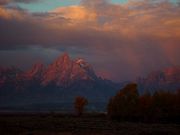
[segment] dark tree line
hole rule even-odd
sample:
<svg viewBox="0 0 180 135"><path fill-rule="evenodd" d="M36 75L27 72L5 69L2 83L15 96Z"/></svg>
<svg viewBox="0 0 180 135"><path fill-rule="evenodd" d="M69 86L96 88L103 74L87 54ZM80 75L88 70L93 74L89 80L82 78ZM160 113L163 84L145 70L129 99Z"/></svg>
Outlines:
<svg viewBox="0 0 180 135"><path fill-rule="evenodd" d="M158 91L153 94L147 93L143 95L139 95L137 87L137 84L128 84L113 97L111 98L107 107L108 115L110 118L118 120L142 121L151 122L158 122L156 121L165 122L180 122L180 90L176 90L178 91L176 93L172 93L167 91Z"/></svg>

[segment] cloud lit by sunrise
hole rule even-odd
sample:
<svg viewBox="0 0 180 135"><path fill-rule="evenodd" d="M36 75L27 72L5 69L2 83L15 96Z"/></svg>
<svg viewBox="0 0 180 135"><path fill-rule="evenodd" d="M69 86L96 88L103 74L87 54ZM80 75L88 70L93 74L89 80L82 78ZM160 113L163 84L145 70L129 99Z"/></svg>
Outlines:
<svg viewBox="0 0 180 135"><path fill-rule="evenodd" d="M130 79L132 75L134 77L152 70L171 65L180 65L180 52L179 54L180 46L180 5L172 3L169 1L158 1L156 2L149 0L131 1L124 4L116 4L103 0L95 1L97 0L84 0L78 5L62 6L47 12L32 13L17 7L8 7L3 4L0 7L0 28L1 32L0 45L0 50L14 51L14 52L20 49L27 49L36 46L42 48L42 52L45 49L53 49L59 51L63 49L69 51L74 55L81 55L85 57L95 65L97 72L103 71L107 71L108 69L112 69L108 75L111 78L115 80L120 80L123 78ZM6 59L11 60L10 56L6 56ZM70 48L74 48L75 52ZM125 69L127 73L123 73Z"/></svg>

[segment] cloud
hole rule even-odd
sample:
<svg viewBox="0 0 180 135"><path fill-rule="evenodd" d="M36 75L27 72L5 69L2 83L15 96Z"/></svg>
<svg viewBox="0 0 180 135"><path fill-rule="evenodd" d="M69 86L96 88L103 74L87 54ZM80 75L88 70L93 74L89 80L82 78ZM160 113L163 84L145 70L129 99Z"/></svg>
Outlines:
<svg viewBox="0 0 180 135"><path fill-rule="evenodd" d="M56 9L50 12L56 14L58 17L58 13L61 17L63 17L67 19L71 19L69 20L81 22L86 21L86 22L89 21L94 21L95 18L96 20L96 16L97 16L95 12L91 11L93 12L88 12L90 11L83 6L71 6L67 7L63 7L63 8L61 7Z"/></svg>
<svg viewBox="0 0 180 135"><path fill-rule="evenodd" d="M26 3L30 3L39 1L41 0L12 0L10 1L17 2Z"/></svg>
<svg viewBox="0 0 180 135"><path fill-rule="evenodd" d="M135 1L124 4L113 4L108 1L102 0L83 0L80 5L63 7L58 8L46 13L33 13L33 14L23 10L0 7L0 34L2 35L0 38L0 50L13 51L13 50L26 49L33 46L40 47L47 49L62 50L69 51L74 56L80 56L84 57L94 65L97 72L114 80L121 80L132 79L139 75L144 74L150 71L173 65L180 65L180 52L179 54L180 46L179 47L180 39L180 6L177 4L173 4L167 1L156 2L147 0Z"/></svg>
<svg viewBox="0 0 180 135"><path fill-rule="evenodd" d="M11 1L9 0L1 0L0 3L0 5L5 5L9 3Z"/></svg>
<svg viewBox="0 0 180 135"><path fill-rule="evenodd" d="M0 0L0 5L6 5L6 4L19 2L20 3L30 3L40 1L38 0Z"/></svg>

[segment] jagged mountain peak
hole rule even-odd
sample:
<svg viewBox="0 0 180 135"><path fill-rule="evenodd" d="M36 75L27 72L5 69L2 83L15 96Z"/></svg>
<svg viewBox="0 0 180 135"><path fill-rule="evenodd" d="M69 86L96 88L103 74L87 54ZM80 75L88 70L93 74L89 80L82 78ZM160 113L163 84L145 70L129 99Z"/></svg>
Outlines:
<svg viewBox="0 0 180 135"><path fill-rule="evenodd" d="M24 73L24 76L30 79L36 79L34 78L38 79L42 79L40 78L42 77L44 73L46 68L45 67L43 63L39 62L37 63L35 63L32 67L31 69Z"/></svg>
<svg viewBox="0 0 180 135"><path fill-rule="evenodd" d="M68 53L66 52L64 52L64 53L58 56L57 59L57 60L60 59L67 59L68 58L69 60L70 57Z"/></svg>
<svg viewBox="0 0 180 135"><path fill-rule="evenodd" d="M76 96L84 96L94 101L100 100L103 102L107 100L110 96L114 94L116 90L119 85L115 84L110 81L103 80L97 77L91 65L82 58L76 59L71 59L67 53L60 56L54 61L46 67L41 63L34 64L30 70L18 73L18 75L10 70L6 73L0 74L0 90L2 90L0 96L1 101L0 104L3 103L17 104L23 102L23 103L54 102L72 102Z"/></svg>
<svg viewBox="0 0 180 135"><path fill-rule="evenodd" d="M141 78L137 81L139 85L141 88L141 90L148 90L153 91L161 89L172 90L177 90L180 86L180 66L176 66L174 67L169 67L162 70L152 72L149 74L148 74L146 78Z"/></svg>
<svg viewBox="0 0 180 135"><path fill-rule="evenodd" d="M79 65L81 67L87 67L91 65L87 63L84 59L80 58L79 58L75 60L75 63Z"/></svg>
<svg viewBox="0 0 180 135"><path fill-rule="evenodd" d="M78 64L83 63L86 61L82 58L79 58L74 61Z"/></svg>
<svg viewBox="0 0 180 135"><path fill-rule="evenodd" d="M43 85L47 85L51 83L54 83L59 86L64 85L68 85L79 80L93 80L97 78L92 67L84 60L79 58L80 59L72 60L67 53L64 53L64 54L58 57L53 63L49 65L43 77L43 81L42 83Z"/></svg>
<svg viewBox="0 0 180 135"><path fill-rule="evenodd" d="M59 66L57 65L62 66L62 64L64 64L68 63L72 61L70 58L69 54L67 53L65 53L61 55L53 62L53 64Z"/></svg>
<svg viewBox="0 0 180 135"><path fill-rule="evenodd" d="M163 73L167 75L174 75L178 73L180 74L180 66L176 66L174 67L170 67L163 70Z"/></svg>

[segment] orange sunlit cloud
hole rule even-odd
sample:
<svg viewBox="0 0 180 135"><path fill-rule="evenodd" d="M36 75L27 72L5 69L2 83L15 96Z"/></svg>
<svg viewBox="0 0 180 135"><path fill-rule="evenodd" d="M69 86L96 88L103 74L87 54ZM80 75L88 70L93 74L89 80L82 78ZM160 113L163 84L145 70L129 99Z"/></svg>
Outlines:
<svg viewBox="0 0 180 135"><path fill-rule="evenodd" d="M94 0L90 1L84 0L80 5L63 7L60 7L46 13L30 13L27 11L22 11L18 9L13 9L2 6L0 8L0 24L1 34L3 31L3 38L0 39L1 44L0 47L1 50L10 50L36 46L44 48L49 48L57 50L60 49L66 49L72 51L72 47L75 50L81 50L82 54L90 60L94 59L94 54L96 57L93 62L97 70L107 71L110 67L114 69L109 76L114 79L124 78L131 75L136 76L147 71L156 69L170 65L179 65L180 54L178 50L180 50L180 6L177 4L173 4L167 1L155 3L151 1L144 0L142 1L132 1L125 4L113 4L107 1L101 0L98 2ZM106 62L97 60L105 58ZM122 71L127 69L127 75ZM87 52L93 55L85 55ZM112 66L107 65L111 62Z"/></svg>

